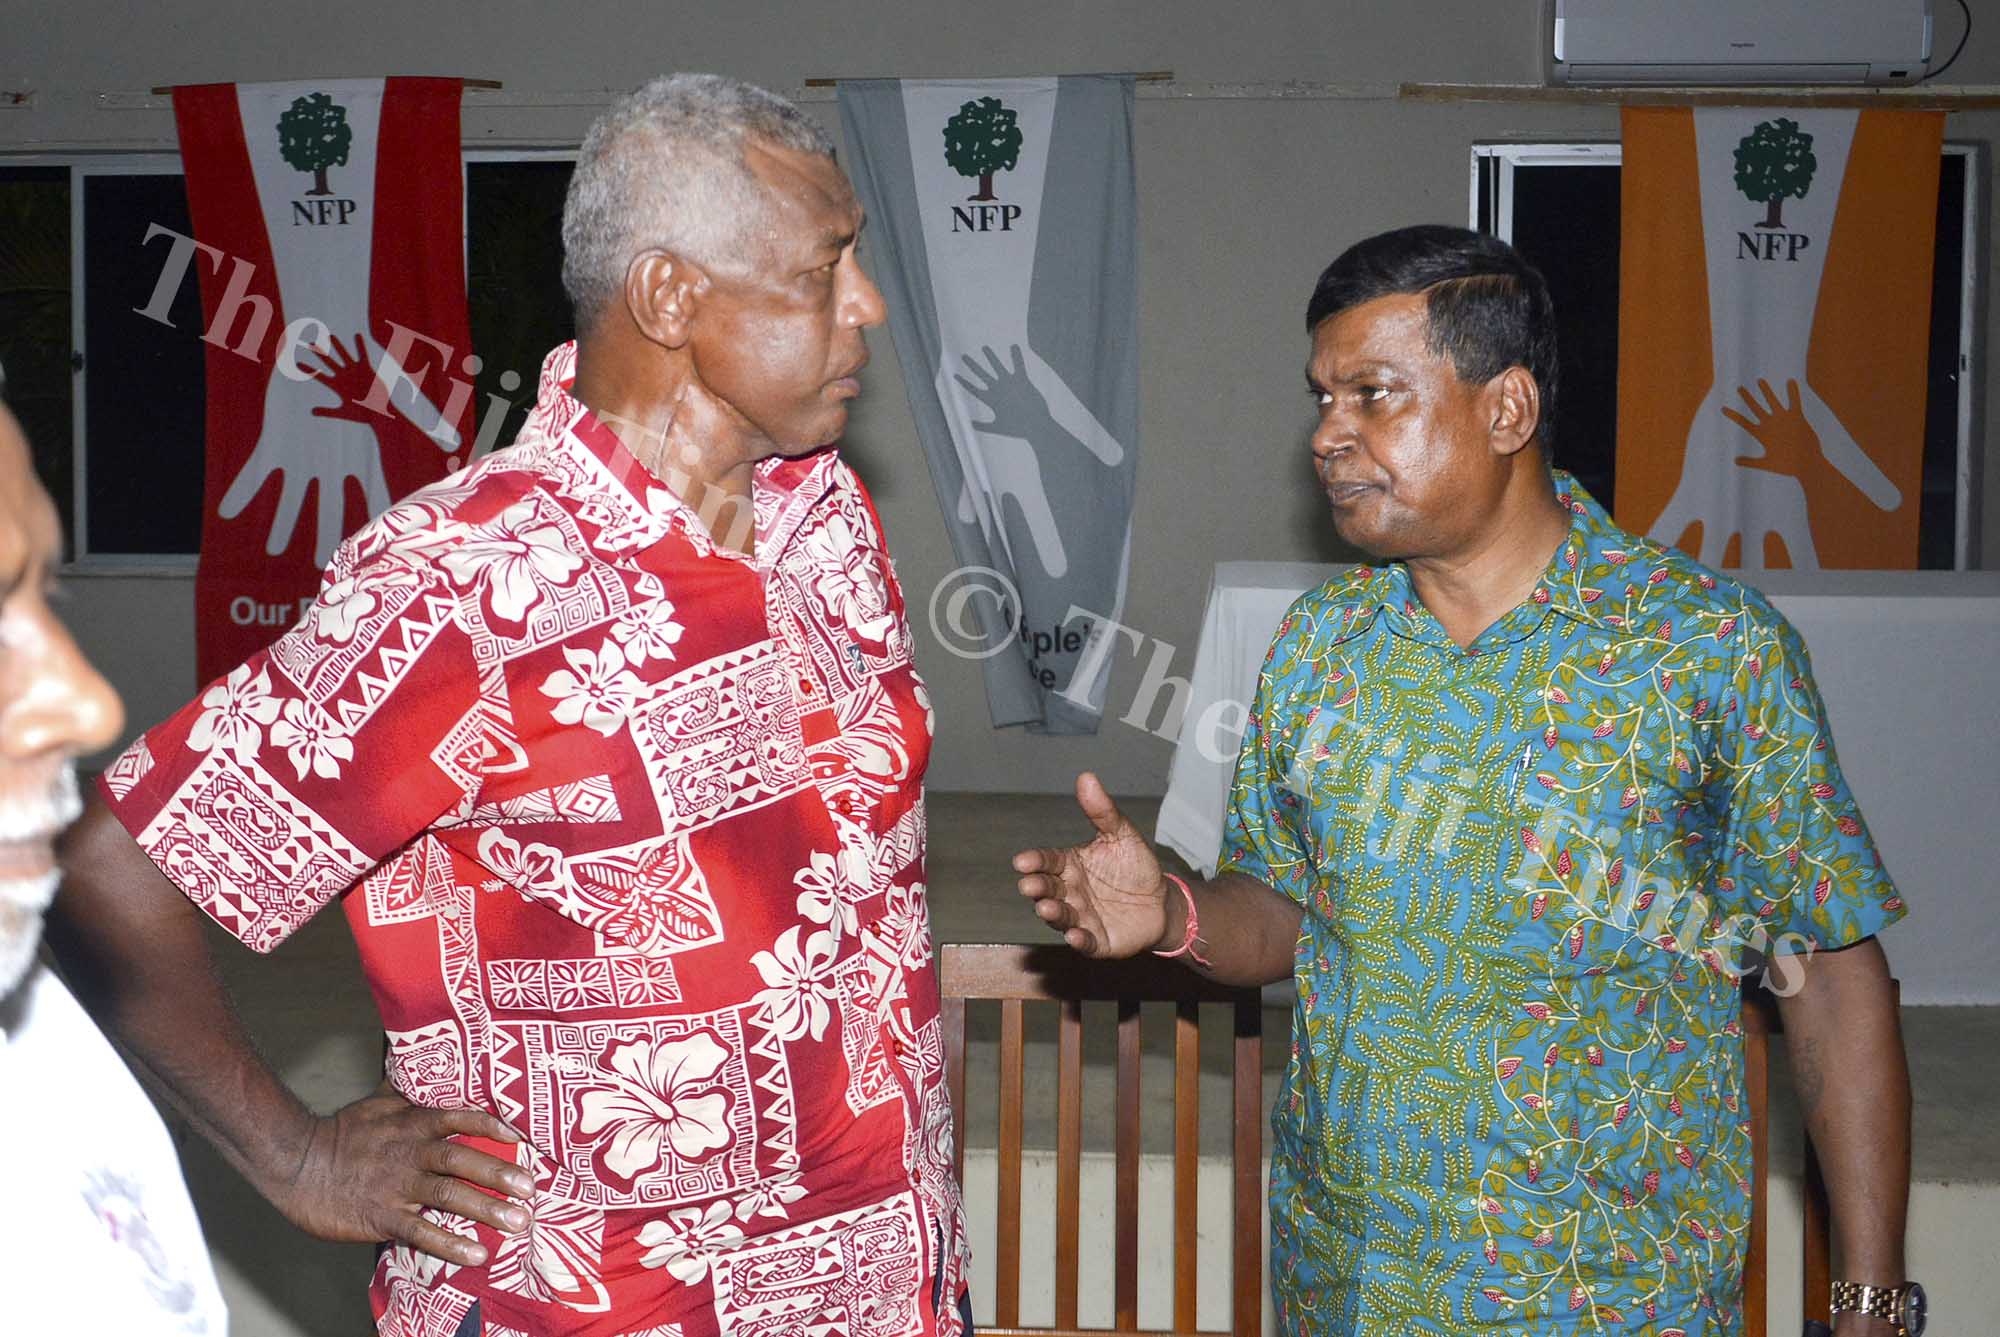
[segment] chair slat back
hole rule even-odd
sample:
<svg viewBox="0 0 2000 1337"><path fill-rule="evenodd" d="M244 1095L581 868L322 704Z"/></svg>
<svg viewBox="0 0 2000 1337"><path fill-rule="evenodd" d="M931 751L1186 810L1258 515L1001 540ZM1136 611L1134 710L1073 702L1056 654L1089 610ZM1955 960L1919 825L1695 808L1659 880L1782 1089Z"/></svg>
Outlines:
<svg viewBox="0 0 2000 1337"><path fill-rule="evenodd" d="M1033 1332L1051 1337L1077 1333L1080 1270L1083 1088L1083 1003L1108 1000L1117 1004L1113 1235L1110 1251L1116 1333L1138 1334L1142 1078L1141 1004L1154 1001L1174 1003L1173 1337L1197 1337L1197 1205L1199 1158L1199 1007L1203 1002L1232 1004L1232 1327L1237 1335L1258 1333L1263 1301L1261 1000L1257 990L1215 985L1172 963L1149 957L1117 962L1088 961L1066 947L954 944L939 951L947 1070L953 1096L958 1165L963 1179L965 1101L983 1096L964 1068L967 1000L1000 1001L999 1169L995 1296L994 1337ZM1023 1328L1020 1316L1022 1125L1025 1003L1050 1000L1058 1004L1054 1326Z"/></svg>

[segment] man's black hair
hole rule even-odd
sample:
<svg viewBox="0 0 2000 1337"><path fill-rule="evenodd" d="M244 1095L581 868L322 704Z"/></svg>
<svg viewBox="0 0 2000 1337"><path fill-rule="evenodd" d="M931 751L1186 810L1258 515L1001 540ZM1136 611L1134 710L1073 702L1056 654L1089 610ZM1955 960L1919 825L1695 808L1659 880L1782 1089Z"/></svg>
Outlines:
<svg viewBox="0 0 2000 1337"><path fill-rule="evenodd" d="M1512 365L1524 366L1535 379L1540 393L1540 414L1536 432L1546 459L1552 443L1558 376L1556 329L1553 308L1545 280L1513 247L1496 237L1453 226L1421 225L1383 233L1357 243L1334 260L1320 275L1305 315L1309 334L1329 317L1379 298L1401 294L1426 294L1429 349L1436 355L1449 357L1461 381L1481 385Z"/></svg>

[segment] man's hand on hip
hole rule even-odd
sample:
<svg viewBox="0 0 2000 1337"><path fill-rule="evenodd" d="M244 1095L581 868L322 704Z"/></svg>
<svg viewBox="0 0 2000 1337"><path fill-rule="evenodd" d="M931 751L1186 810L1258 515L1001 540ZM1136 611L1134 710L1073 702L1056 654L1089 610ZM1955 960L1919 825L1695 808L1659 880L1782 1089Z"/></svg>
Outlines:
<svg viewBox="0 0 2000 1337"><path fill-rule="evenodd" d="M372 1094L316 1121L296 1172L288 1182L259 1186L294 1224L320 1238L344 1241L399 1241L451 1263L474 1267L486 1262L487 1250L476 1241L444 1229L418 1214L424 1208L436 1208L507 1233L524 1231L531 1220L527 1208L508 1198L527 1201L533 1193L533 1177L521 1167L453 1139L467 1136L499 1143L519 1143L520 1135L493 1115L474 1109L437 1110L411 1104L386 1082Z"/></svg>

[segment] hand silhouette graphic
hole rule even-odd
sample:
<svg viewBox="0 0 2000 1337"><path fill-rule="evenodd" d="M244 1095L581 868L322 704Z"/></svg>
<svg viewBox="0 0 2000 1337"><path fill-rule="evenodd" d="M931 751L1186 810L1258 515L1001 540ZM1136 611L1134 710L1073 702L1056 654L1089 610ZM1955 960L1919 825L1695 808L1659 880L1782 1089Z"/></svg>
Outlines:
<svg viewBox="0 0 2000 1337"><path fill-rule="evenodd" d="M439 421L439 411L390 358L360 333L351 352L337 337L329 347L312 349L321 367L276 368L266 386L262 428L255 450L235 477L217 510L222 519L235 519L277 477L282 483L265 550L275 556L289 547L309 490L316 496L315 564L325 565L344 532L348 481L360 484L368 516L379 514L391 501L379 439L383 433L429 439L439 451L457 448L459 434L447 424L434 436L422 424ZM375 412L364 402L376 392L378 379L388 383L390 412Z"/></svg>
<svg viewBox="0 0 2000 1337"><path fill-rule="evenodd" d="M314 348L310 350L321 365L316 369L299 362L297 370L335 391L340 400L336 405L312 408L313 416L342 419L373 426L385 415L364 405L376 384L376 371L367 354L363 336L357 332L352 355L337 336L331 338L331 348Z"/></svg>
<svg viewBox="0 0 2000 1337"><path fill-rule="evenodd" d="M1787 380L1787 399L1782 405L1768 381L1760 379L1757 384L1764 398L1761 404L1746 386L1737 391L1745 406L1744 413L1726 405L1720 408L1722 415L1738 425L1764 448L1761 455L1738 455L1734 462L1739 466L1805 479L1827 465L1819 436L1805 416L1798 381Z"/></svg>
<svg viewBox="0 0 2000 1337"><path fill-rule="evenodd" d="M961 358L970 375L954 375L956 381L966 392L986 407L993 417L973 425L984 434L1016 437L1033 443L1072 437L1051 415L1045 395L1030 381L1021 344L1011 347L1011 367L1004 366L993 348L984 346L985 367L969 355Z"/></svg>

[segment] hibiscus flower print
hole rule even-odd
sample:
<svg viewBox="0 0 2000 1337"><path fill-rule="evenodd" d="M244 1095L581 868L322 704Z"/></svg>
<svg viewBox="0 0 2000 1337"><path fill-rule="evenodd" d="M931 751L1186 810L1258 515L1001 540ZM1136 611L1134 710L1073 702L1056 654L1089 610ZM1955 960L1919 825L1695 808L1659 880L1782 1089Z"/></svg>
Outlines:
<svg viewBox="0 0 2000 1337"><path fill-rule="evenodd" d="M571 667L551 674L541 685L541 692L557 701L552 714L559 723L570 724L583 723L609 738L623 726L638 698L646 691L644 684L628 670L624 654L615 643L606 642L597 653L582 648L566 648L563 655Z"/></svg>
<svg viewBox="0 0 2000 1337"><path fill-rule="evenodd" d="M628 1183L666 1161L669 1150L678 1163L695 1162L729 1145L734 1137L728 1123L731 1093L714 1080L729 1053L708 1030L654 1044L642 1038L612 1045L605 1063L615 1080L613 1084L584 1091L579 1099L578 1141L604 1140L598 1156L607 1172Z"/></svg>
<svg viewBox="0 0 2000 1337"><path fill-rule="evenodd" d="M921 970L933 956L925 884L920 882L907 885L895 884L890 887L885 897L881 930L891 946L895 957L907 971Z"/></svg>
<svg viewBox="0 0 2000 1337"><path fill-rule="evenodd" d="M651 660L665 662L675 659L674 647L684 635L684 626L674 619L674 604L663 598L657 598L633 610L613 624L612 634L632 665L640 666Z"/></svg>
<svg viewBox="0 0 2000 1337"><path fill-rule="evenodd" d="M672 1211L663 1219L650 1220L639 1230L639 1242L646 1247L641 1265L654 1269L665 1267L674 1278L684 1284L697 1283L707 1275L712 1254L742 1243L745 1234L734 1223L729 1202L719 1199L705 1207L689 1207Z"/></svg>
<svg viewBox="0 0 2000 1337"><path fill-rule="evenodd" d="M585 558L569 550L563 530L551 523L536 524L536 510L531 500L515 503L490 523L468 527L464 541L441 557L441 564L460 587L484 580L493 611L505 620L518 622L542 596L541 583L563 586L585 565Z"/></svg>
<svg viewBox="0 0 2000 1337"><path fill-rule="evenodd" d="M835 512L820 531L806 538L803 547L813 567L815 588L823 605L857 635L876 644L884 643L894 621L887 604L886 585L874 562L874 554L860 542L847 518Z"/></svg>
<svg viewBox="0 0 2000 1337"><path fill-rule="evenodd" d="M285 748L299 780L303 780L309 772L321 779L339 779L343 763L352 760L354 753L353 743L332 720L303 700L294 698L285 703L282 717L272 725L270 735L272 744Z"/></svg>
<svg viewBox="0 0 2000 1337"><path fill-rule="evenodd" d="M482 891L493 892L510 885L525 894L550 894L560 891L563 884L560 852L551 846L532 842L525 847L497 829L490 829L481 836L478 847L480 862L497 877L481 883Z"/></svg>
<svg viewBox="0 0 2000 1337"><path fill-rule="evenodd" d="M263 742L264 730L278 719L281 703L271 695L271 683L267 672L260 668L252 679L247 663L238 667L204 694L202 702L204 709L188 735L188 746L204 753L219 747L230 751L240 763L252 764Z"/></svg>
<svg viewBox="0 0 2000 1337"><path fill-rule="evenodd" d="M789 1205L805 1196L807 1190L799 1182L799 1172L793 1171L763 1181L738 1196L735 1207L735 1214L738 1220L748 1222L754 1216L784 1219L789 1216Z"/></svg>
<svg viewBox="0 0 2000 1337"><path fill-rule="evenodd" d="M321 639L338 644L344 644L352 640L361 622L376 611L380 604L378 597L363 583L363 576L349 575L326 586L321 592L312 613L315 634Z"/></svg>
<svg viewBox="0 0 2000 1337"><path fill-rule="evenodd" d="M794 926L781 935L771 951L758 951L751 960L769 987L756 994L756 1000L781 1038L790 1041L809 1034L814 1041L822 1039L831 1015L831 1003L836 995L836 983L832 967L837 941L832 931L816 931L800 945L800 927Z"/></svg>
<svg viewBox="0 0 2000 1337"><path fill-rule="evenodd" d="M795 884L801 889L797 902L797 912L814 923L831 925L836 937L855 932L858 922L856 909L843 892L843 881L835 855L824 852L812 852L809 867L795 874Z"/></svg>

